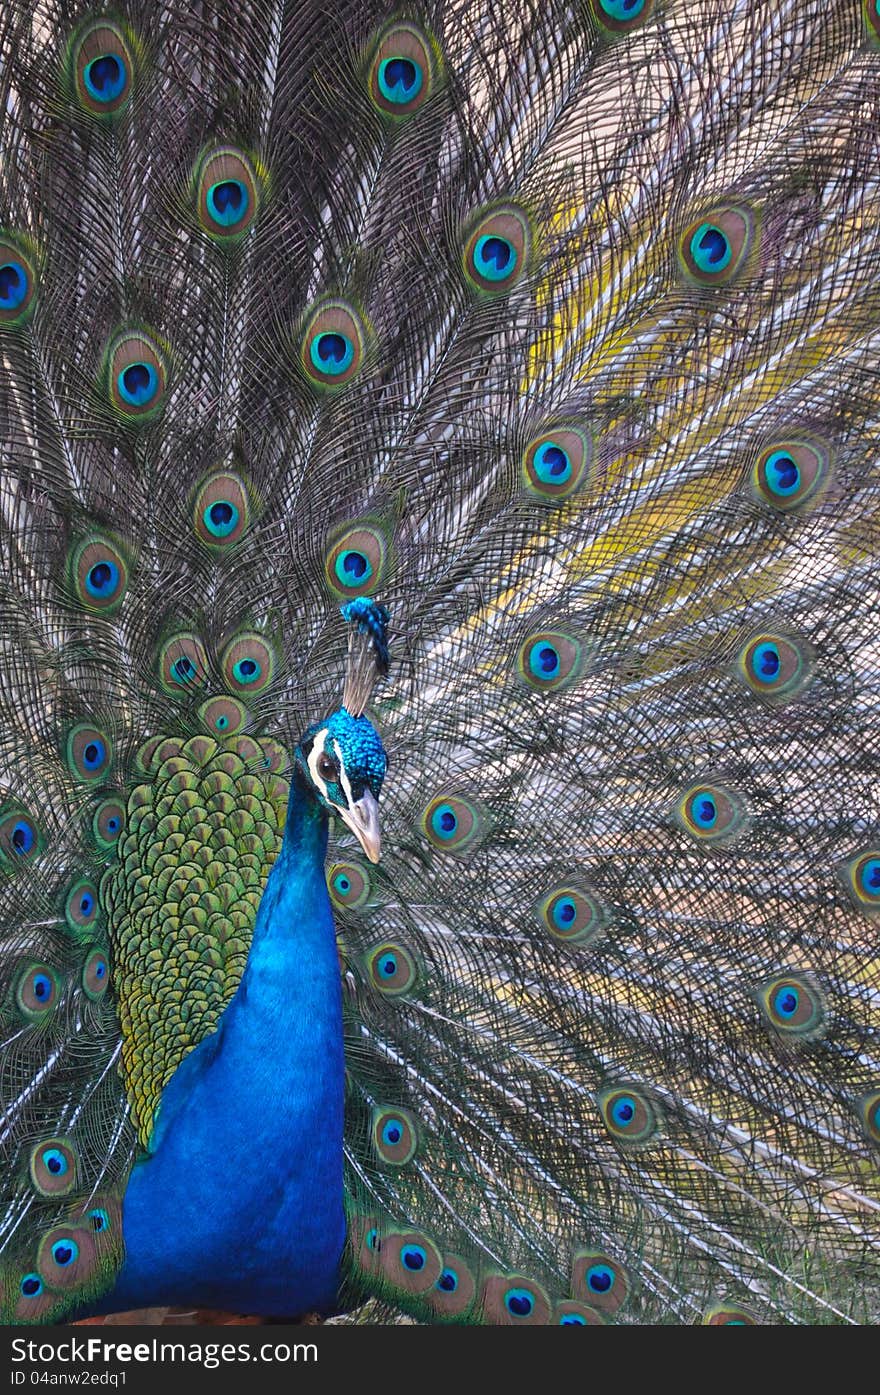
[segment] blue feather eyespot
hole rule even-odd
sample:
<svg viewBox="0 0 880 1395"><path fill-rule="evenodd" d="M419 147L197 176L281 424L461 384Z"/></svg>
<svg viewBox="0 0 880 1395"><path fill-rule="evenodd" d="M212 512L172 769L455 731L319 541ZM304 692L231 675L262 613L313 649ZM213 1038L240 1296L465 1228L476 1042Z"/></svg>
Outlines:
<svg viewBox="0 0 880 1395"><path fill-rule="evenodd" d="M380 1219L377 1215L355 1213L349 1217L349 1226L348 1243L354 1267L368 1274L376 1275L379 1270L382 1241L382 1228Z"/></svg>
<svg viewBox="0 0 880 1395"><path fill-rule="evenodd" d="M108 773L112 765L113 757L113 746L108 735L96 727L86 724L78 724L69 732L66 742L66 761L70 773L82 781L91 782L103 779Z"/></svg>
<svg viewBox="0 0 880 1395"><path fill-rule="evenodd" d="M872 848L860 852L843 867L844 883L855 906L868 914L875 914L880 911L880 848Z"/></svg>
<svg viewBox="0 0 880 1395"><path fill-rule="evenodd" d="M38 1298L43 1292L43 1282L38 1274L32 1272L24 1275L20 1282L20 1291L23 1297L30 1299Z"/></svg>
<svg viewBox="0 0 880 1395"><path fill-rule="evenodd" d="M71 50L70 62L75 93L82 108L93 117L112 118L124 108L132 93L134 70L134 41L129 33L111 21L103 19L88 25L74 40Z"/></svg>
<svg viewBox="0 0 880 1395"><path fill-rule="evenodd" d="M379 1254L380 1268L386 1279L396 1288L407 1294L421 1294L433 1288L439 1277L442 1265L441 1255L429 1237L420 1232L412 1230L403 1232L389 1231L383 1235Z"/></svg>
<svg viewBox="0 0 880 1395"><path fill-rule="evenodd" d="M325 578L332 593L339 599L344 600L374 592L381 586L386 568L388 549L387 540L383 531L378 525L365 522L351 525L333 536L325 556Z"/></svg>
<svg viewBox="0 0 880 1395"><path fill-rule="evenodd" d="M822 994L817 984L799 975L785 975L767 981L758 987L757 994L758 1002L768 1022L780 1033L807 1039L814 1039L825 1032L825 1006Z"/></svg>
<svg viewBox="0 0 880 1395"><path fill-rule="evenodd" d="M44 1235L38 1248L37 1267L41 1277L50 1288L56 1289L77 1288L94 1273L97 1261L95 1238L90 1228L83 1226L58 1225Z"/></svg>
<svg viewBox="0 0 880 1395"><path fill-rule="evenodd" d="M675 811L680 825L692 836L703 842L720 842L732 840L742 829L745 817L741 799L728 789L712 784L692 786L680 800Z"/></svg>
<svg viewBox="0 0 880 1395"><path fill-rule="evenodd" d="M691 258L699 270L708 274L719 273L727 268L733 256L730 241L720 228L710 223L702 223L691 236L689 248Z"/></svg>
<svg viewBox="0 0 880 1395"><path fill-rule="evenodd" d="M91 1198L87 1208L77 1220L76 1225L88 1238L87 1243L95 1247L96 1253L105 1255L117 1248L121 1237L121 1206L119 1200L114 1194L99 1193Z"/></svg>
<svg viewBox="0 0 880 1395"><path fill-rule="evenodd" d="M607 926L608 918L605 907L590 893L572 886L562 886L556 888L539 900L535 908L540 923L555 939L565 942L582 944L594 941Z"/></svg>
<svg viewBox="0 0 880 1395"><path fill-rule="evenodd" d="M15 235L0 232L0 330L7 328L14 329L24 324L34 309L37 280L36 260L33 252L27 249L26 242Z"/></svg>
<svg viewBox="0 0 880 1395"><path fill-rule="evenodd" d="M116 101L125 90L128 79L127 65L115 54L104 54L92 60L85 65L83 72L83 80L85 88L94 101L104 106Z"/></svg>
<svg viewBox="0 0 880 1395"><path fill-rule="evenodd" d="M44 844L42 833L36 822L26 810L16 805L0 806L0 864L7 872L13 872L26 863L32 860L42 852Z"/></svg>
<svg viewBox="0 0 880 1395"><path fill-rule="evenodd" d="M862 1098L858 1104L858 1113L868 1138L872 1143L880 1143L880 1090L874 1090Z"/></svg>
<svg viewBox="0 0 880 1395"><path fill-rule="evenodd" d="M488 1275L481 1288L480 1301L482 1316L487 1323L495 1325L548 1325L550 1318L550 1300L542 1286L532 1279L519 1274L503 1275Z"/></svg>
<svg viewBox="0 0 880 1395"><path fill-rule="evenodd" d="M92 818L92 830L99 848L106 851L115 847L125 826L125 807L117 797L111 797L101 802L95 809Z"/></svg>
<svg viewBox="0 0 880 1395"><path fill-rule="evenodd" d="M523 210L513 205L501 205L482 212L471 226L464 243L463 268L469 284L475 289L486 294L493 295L509 291L521 277L527 268L531 252L532 234L528 218Z"/></svg>
<svg viewBox="0 0 880 1395"><path fill-rule="evenodd" d="M372 102L384 115L399 119L410 116L423 104L431 92L434 76L433 46L427 36L413 23L395 23L382 30L376 43L368 72L367 85Z"/></svg>
<svg viewBox="0 0 880 1395"><path fill-rule="evenodd" d="M775 684L779 678L781 666L779 647L775 640L765 640L759 642L754 653L751 657L751 670L756 681L769 685Z"/></svg>
<svg viewBox="0 0 880 1395"><path fill-rule="evenodd" d="M516 674L525 686L537 692L556 692L575 682L582 675L584 664L584 648L580 641L571 635L559 630L542 630L529 636L519 648L516 658Z"/></svg>
<svg viewBox="0 0 880 1395"><path fill-rule="evenodd" d="M88 997L94 1001L100 1000L105 994L110 982L109 960L103 951L95 949L89 953L82 970L82 986Z"/></svg>
<svg viewBox="0 0 880 1395"><path fill-rule="evenodd" d="M355 353L355 342L343 333L336 331L323 331L312 338L309 351L312 365L319 373L333 377L344 374L353 362Z"/></svg>
<svg viewBox="0 0 880 1395"><path fill-rule="evenodd" d="M601 28L611 34L625 33L638 27L648 19L653 7L653 0L591 0L593 13Z"/></svg>
<svg viewBox="0 0 880 1395"><path fill-rule="evenodd" d="M68 563L68 569L73 587L80 604L88 610L108 614L113 613L122 600L128 585L128 566L119 546L104 536L93 535L84 539L73 548Z"/></svg>
<svg viewBox="0 0 880 1395"><path fill-rule="evenodd" d="M759 455L752 473L752 487L757 498L779 512L795 511L817 498L830 477L831 459L829 449L816 439L810 440L802 438L779 442L764 448Z"/></svg>
<svg viewBox="0 0 880 1395"><path fill-rule="evenodd" d="M16 998L18 1005L25 1017L32 1020L40 1020L57 1005L59 993L59 981L56 971L50 966L44 963L28 963L19 971Z"/></svg>
<svg viewBox="0 0 880 1395"><path fill-rule="evenodd" d="M158 387L158 375L153 365L145 362L135 362L123 367L116 378L119 395L129 406L142 407L152 402Z"/></svg>
<svg viewBox="0 0 880 1395"><path fill-rule="evenodd" d="M702 218L690 225L681 239L679 248L682 265L687 278L701 286L728 284L741 272L753 250L756 239L756 216L747 207L730 205L710 210Z"/></svg>
<svg viewBox="0 0 880 1395"><path fill-rule="evenodd" d="M19 310L29 291L29 279L27 271L20 261L11 259L0 264L0 314L6 315ZM5 249L0 248L0 257Z"/></svg>
<svg viewBox="0 0 880 1395"><path fill-rule="evenodd" d="M398 996L410 990L416 982L417 975L416 964L411 954L401 945L391 942L384 942L368 953L366 962L371 984L386 996Z"/></svg>
<svg viewBox="0 0 880 1395"><path fill-rule="evenodd" d="M771 699L789 698L801 689L809 676L811 652L806 643L793 637L772 633L761 633L751 638L738 655L738 671L752 691Z"/></svg>
<svg viewBox="0 0 880 1395"><path fill-rule="evenodd" d="M523 1318L531 1316L535 1306L535 1296L530 1290L522 1288L508 1288L504 1295L504 1303L509 1313L516 1318Z"/></svg>
<svg viewBox="0 0 880 1395"><path fill-rule="evenodd" d="M659 1114L653 1100L641 1087L626 1085L609 1087L599 1093L599 1107L603 1121L608 1131L614 1139L629 1146L641 1146L651 1142L659 1131Z"/></svg>
<svg viewBox="0 0 880 1395"><path fill-rule="evenodd" d="M493 282L505 281L512 276L516 268L517 250L512 242L496 233L480 235L475 241L472 253L473 269L476 275L486 281Z"/></svg>
<svg viewBox="0 0 880 1395"><path fill-rule="evenodd" d="M426 1296L429 1305L438 1317L448 1319L460 1317L472 1306L476 1292L476 1280L473 1270L463 1257L455 1254L443 1254L440 1274Z"/></svg>
<svg viewBox="0 0 880 1395"><path fill-rule="evenodd" d="M194 504L193 518L196 535L200 542L213 550L227 548L239 542L247 529L250 519L249 499L244 483L240 476L231 471L220 471L212 474L202 483L197 492Z"/></svg>
<svg viewBox="0 0 880 1395"><path fill-rule="evenodd" d="M35 825L28 817L22 815L15 818L15 822L10 825L8 837L9 847L8 851L12 856L25 857L35 849L38 837Z"/></svg>
<svg viewBox="0 0 880 1395"><path fill-rule="evenodd" d="M33 825L27 818L19 818L13 828L10 840L13 852L21 856L29 853L35 845L37 834Z"/></svg>
<svg viewBox="0 0 880 1395"><path fill-rule="evenodd" d="M119 588L120 570L113 559L103 559L90 568L84 579L86 590L93 599L102 600Z"/></svg>
<svg viewBox="0 0 880 1395"><path fill-rule="evenodd" d="M124 331L111 341L106 353L108 399L118 415L132 425L149 421L157 414L165 397L167 373L167 356L156 340L142 331Z"/></svg>
<svg viewBox="0 0 880 1395"><path fill-rule="evenodd" d="M70 1144L62 1139L50 1139L36 1145L30 1156L30 1174L32 1182L37 1191L46 1196L61 1195L68 1193L75 1185L77 1173L76 1155Z"/></svg>
<svg viewBox="0 0 880 1395"><path fill-rule="evenodd" d="M208 660L205 646L198 636L189 631L171 636L160 649L158 664L160 682L164 691L177 697L200 689L206 684L208 673Z"/></svg>
<svg viewBox="0 0 880 1395"><path fill-rule="evenodd" d="M55 1263L62 1267L66 1267L76 1261L79 1256L79 1249L75 1241L66 1238L55 1241L52 1247L52 1256Z"/></svg>
<svg viewBox="0 0 880 1395"><path fill-rule="evenodd" d="M238 733L244 725L247 718L246 710L242 703L231 697L214 697L201 705L198 710L199 717L205 727L213 737L221 738Z"/></svg>
<svg viewBox="0 0 880 1395"><path fill-rule="evenodd" d="M538 646L533 646L528 656L528 667L532 676L540 680L551 680L558 677L561 667L560 655L558 649L549 640L543 642Z"/></svg>
<svg viewBox="0 0 880 1395"><path fill-rule="evenodd" d="M239 510L228 501L224 500L212 504L203 511L202 523L212 536L216 538L225 538L235 529L239 521L240 515Z"/></svg>
<svg viewBox="0 0 880 1395"><path fill-rule="evenodd" d="M234 179L222 179L211 185L206 194L206 204L208 212L216 226L228 228L237 224L246 216L251 201L246 185L240 180Z"/></svg>
<svg viewBox="0 0 880 1395"><path fill-rule="evenodd" d="M535 482L543 486L565 486L570 482L573 472L572 460L569 454L557 441L543 441L534 454L532 462Z"/></svg>
<svg viewBox="0 0 880 1395"><path fill-rule="evenodd" d="M702 1318L702 1325L757 1325L757 1320L750 1312L740 1307L725 1305L719 1305L707 1309Z"/></svg>
<svg viewBox="0 0 880 1395"><path fill-rule="evenodd" d="M232 691L244 695L255 695L265 690L273 679L275 667L275 656L272 649L265 639L253 632L243 632L235 637L226 647L221 658L221 667L225 681Z"/></svg>
<svg viewBox="0 0 880 1395"><path fill-rule="evenodd" d="M308 380L314 385L324 389L335 390L351 382L361 367L366 347L366 330L363 320L354 307L340 300L323 301L311 314L302 333L299 352L299 362Z"/></svg>
<svg viewBox="0 0 880 1395"><path fill-rule="evenodd" d="M367 871L354 863L341 862L332 864L327 874L328 886L333 904L351 910L357 910L363 907L369 899L371 888L371 882Z"/></svg>
<svg viewBox="0 0 880 1395"><path fill-rule="evenodd" d="M411 107L424 86L424 66L408 57L394 56L380 60L376 72L376 87L388 110L405 106Z"/></svg>
<svg viewBox="0 0 880 1395"><path fill-rule="evenodd" d="M786 985L774 994L772 1001L773 1012L777 1017L788 1019L793 1017L797 1010L799 1002L799 994L797 989Z"/></svg>
<svg viewBox="0 0 880 1395"><path fill-rule="evenodd" d="M552 502L568 498L588 480L593 460L593 447L591 435L584 429L571 425L562 424L548 430L529 442L524 451L522 461L523 480L528 493Z"/></svg>
<svg viewBox="0 0 880 1395"><path fill-rule="evenodd" d="M415 1121L409 1112L401 1109L385 1107L375 1109L373 1114L372 1137L374 1149L381 1160L395 1166L402 1166L409 1162L416 1152L418 1139Z"/></svg>
<svg viewBox="0 0 880 1395"><path fill-rule="evenodd" d="M334 569L336 577L340 584L348 586L368 581L372 574L372 569L367 553L352 549L343 551L337 558Z"/></svg>
<svg viewBox="0 0 880 1395"><path fill-rule="evenodd" d="M66 895L64 906L64 913L68 924L74 931L92 926L98 917L99 908L98 891L94 882L87 878L78 880Z"/></svg>
<svg viewBox="0 0 880 1395"><path fill-rule="evenodd" d="M458 830L460 820L453 807L449 802L445 802L432 811L430 822L430 829L439 840L444 841L452 839Z"/></svg>
<svg viewBox="0 0 880 1395"><path fill-rule="evenodd" d="M485 830L485 821L482 812L475 804L459 796L440 794L428 804L421 817L422 831L434 847L445 852L460 854L471 848L482 837Z"/></svg>
<svg viewBox="0 0 880 1395"><path fill-rule="evenodd" d="M603 1263L593 1263L587 1270L585 1274L585 1284L587 1289L598 1296L601 1296L608 1293L616 1282L616 1274L611 1267Z"/></svg>
<svg viewBox="0 0 880 1395"><path fill-rule="evenodd" d="M196 209L200 227L213 239L223 244L229 244L241 238L253 225L260 207L261 193L261 176L256 167L242 151L230 146L214 147L203 153L197 166L194 180Z"/></svg>

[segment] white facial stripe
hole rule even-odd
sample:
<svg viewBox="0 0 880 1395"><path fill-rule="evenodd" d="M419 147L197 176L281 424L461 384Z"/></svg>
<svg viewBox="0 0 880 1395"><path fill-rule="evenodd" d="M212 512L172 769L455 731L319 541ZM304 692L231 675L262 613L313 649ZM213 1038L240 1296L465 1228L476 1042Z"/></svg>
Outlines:
<svg viewBox="0 0 880 1395"><path fill-rule="evenodd" d="M333 741L333 753L336 757L339 767L339 781L346 797L348 808L352 807L354 803L351 784L347 775L337 742Z"/></svg>
<svg viewBox="0 0 880 1395"><path fill-rule="evenodd" d="M338 743L334 740L328 741L328 729L324 728L316 733L311 751L308 757L308 768L316 786L331 804L335 802L329 794L328 782L318 773L318 762L321 756L326 753L336 759L339 769L339 782L344 792L349 808L354 804L352 788L345 769Z"/></svg>
<svg viewBox="0 0 880 1395"><path fill-rule="evenodd" d="M307 761L309 770L316 787L329 799L327 783L318 772L318 761L325 752L325 743L328 733L328 728L323 728L315 735L314 742Z"/></svg>

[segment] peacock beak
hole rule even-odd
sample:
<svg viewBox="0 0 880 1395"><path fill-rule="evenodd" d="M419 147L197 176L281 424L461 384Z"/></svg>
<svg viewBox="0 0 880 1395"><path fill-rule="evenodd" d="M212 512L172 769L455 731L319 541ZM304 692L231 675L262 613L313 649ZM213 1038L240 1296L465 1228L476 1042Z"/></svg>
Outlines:
<svg viewBox="0 0 880 1395"><path fill-rule="evenodd" d="M381 855L381 835L378 803L370 791L366 790L362 798L346 809L338 809L339 813L346 825L357 837L368 859L373 863L378 863Z"/></svg>

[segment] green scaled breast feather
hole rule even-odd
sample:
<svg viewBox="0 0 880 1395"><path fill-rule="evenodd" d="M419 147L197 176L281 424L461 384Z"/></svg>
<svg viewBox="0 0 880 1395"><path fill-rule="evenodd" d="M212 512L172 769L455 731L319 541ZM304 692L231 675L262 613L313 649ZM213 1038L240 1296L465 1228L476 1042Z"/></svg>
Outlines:
<svg viewBox="0 0 880 1395"><path fill-rule="evenodd" d="M122 1064L131 1110L143 1145L148 1145L155 1112L164 1086L188 1051L214 1030L243 973L255 920L268 872L279 850L288 797L288 782L274 772L286 758L277 743L240 736L217 741L207 735L186 740L156 737L139 750L138 763L146 779L130 792L117 859L101 881L101 901L112 930L116 988L122 1032Z"/></svg>

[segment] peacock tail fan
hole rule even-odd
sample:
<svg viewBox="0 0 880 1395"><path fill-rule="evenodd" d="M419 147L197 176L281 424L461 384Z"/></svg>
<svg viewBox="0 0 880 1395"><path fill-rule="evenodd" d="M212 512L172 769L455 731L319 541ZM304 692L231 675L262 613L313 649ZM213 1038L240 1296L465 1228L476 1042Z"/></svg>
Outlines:
<svg viewBox="0 0 880 1395"><path fill-rule="evenodd" d="M880 1136L877 527L880 426L880 23L872 0L427 0L417 3L215 0L209 11L129 0L108 11L73 0L15 0L0 11L0 1096L3 1100L0 1319L58 1322L110 1294L125 1256L124 1197L133 1165L156 1145L163 1094L183 1061L217 1031L244 973L264 888L284 835L294 750L303 730L338 707L376 722L387 752L381 864L370 864L340 818L332 829L326 879L339 939L345 1050L344 1188L348 1228L338 1306L436 1323L876 1323Z"/></svg>

